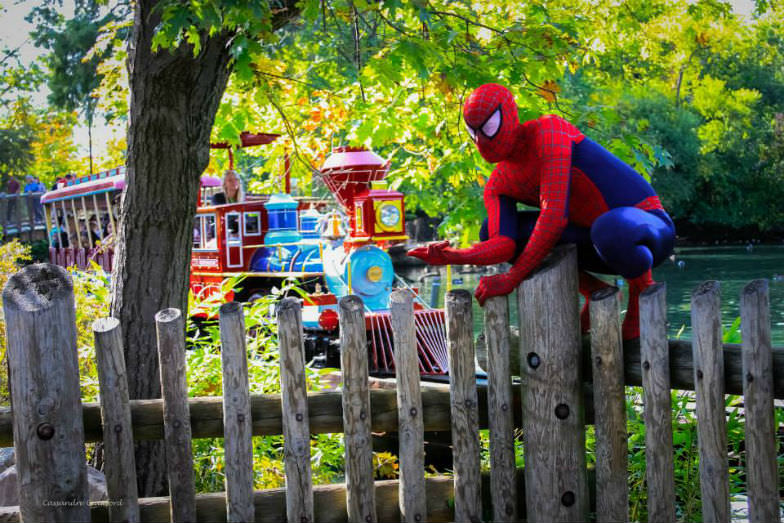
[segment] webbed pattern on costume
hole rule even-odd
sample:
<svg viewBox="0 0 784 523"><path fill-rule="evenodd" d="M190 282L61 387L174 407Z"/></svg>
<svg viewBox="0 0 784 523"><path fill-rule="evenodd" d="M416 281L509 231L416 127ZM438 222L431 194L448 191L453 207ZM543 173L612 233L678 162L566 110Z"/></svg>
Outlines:
<svg viewBox="0 0 784 523"><path fill-rule="evenodd" d="M528 243L511 270L514 278L521 280L537 266L558 241L569 219L570 199L571 156L573 144L583 140L584 136L575 126L556 116L545 116L527 125L528 129L522 129L533 138L533 147L524 153L520 163L511 160L501 164L497 170L506 174L492 188L498 195L494 198L485 198L486 202L492 200L491 204L499 205L499 196L510 194L514 197L520 184L529 187L538 187L539 205L541 212ZM489 230L492 238L493 224L489 222Z"/></svg>
<svg viewBox="0 0 784 523"><path fill-rule="evenodd" d="M516 144L516 132L519 127L517 106L511 93L505 88L497 84L485 84L474 91L466 101L463 112L465 124L471 129L472 136L480 153L487 162L496 163L510 156ZM489 136L483 132L482 128L496 111L500 111L501 115L500 126L496 134Z"/></svg>
<svg viewBox="0 0 784 523"><path fill-rule="evenodd" d="M569 218L570 222L583 227L589 227L595 219L608 210L608 206L604 199L602 194L588 176L579 169L572 165L571 172L571 186L570 190L571 194L580 196L569 199Z"/></svg>
<svg viewBox="0 0 784 523"><path fill-rule="evenodd" d="M459 249L445 248L444 253L449 263L461 264L488 265L503 263L509 260L514 256L516 244L513 236L500 235L487 241L476 244L476 248L467 250Z"/></svg>
<svg viewBox="0 0 784 523"><path fill-rule="evenodd" d="M497 165L485 187L484 201L488 214L487 225L480 242L467 249L451 249L447 243L414 249L410 253L430 263L462 263L487 264L505 260L513 261L513 268L507 273L481 278L475 294L481 304L487 297L508 294L535 268L559 241L577 242L581 268L609 270L635 279L671 252L674 239L674 227L649 183L631 168L599 145L587 138L573 125L557 116L551 115L520 124L517 120L517 109L511 92L498 84L487 84L480 87L469 96L464 107L464 119L469 132L483 158ZM516 211L517 201L539 207L540 211Z"/></svg>
<svg viewBox="0 0 784 523"><path fill-rule="evenodd" d="M521 129L527 141L534 145L518 152L518 157L499 163L485 189L485 203L488 213L488 237L492 238L499 234L508 235L518 221L514 206L504 202L506 197L529 204L538 196L541 212L523 252L511 270L520 280L535 268L558 241L567 223L588 228L608 210L622 206L636 207L645 210L661 209L661 203L649 183L634 170L602 147L584 136L575 126L552 114L524 124Z"/></svg>

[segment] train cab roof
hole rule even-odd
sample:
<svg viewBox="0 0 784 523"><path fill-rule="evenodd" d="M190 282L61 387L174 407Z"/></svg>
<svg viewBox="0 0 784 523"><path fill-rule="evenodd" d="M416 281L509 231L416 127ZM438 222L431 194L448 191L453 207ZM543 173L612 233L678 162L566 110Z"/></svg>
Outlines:
<svg viewBox="0 0 784 523"><path fill-rule="evenodd" d="M125 166L114 168L87 176L77 177L69 181L59 183L56 189L46 192L41 198L41 203L49 203L108 192L122 191L125 186Z"/></svg>

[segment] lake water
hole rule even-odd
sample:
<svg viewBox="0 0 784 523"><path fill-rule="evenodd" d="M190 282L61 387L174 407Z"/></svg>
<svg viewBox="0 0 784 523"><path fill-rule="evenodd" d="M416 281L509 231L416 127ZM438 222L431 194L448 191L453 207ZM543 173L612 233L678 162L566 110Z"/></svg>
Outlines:
<svg viewBox="0 0 784 523"><path fill-rule="evenodd" d="M705 280L717 280L721 283L722 305L722 322L727 329L739 315L739 295L744 286L753 280L763 278L769 280L772 338L774 346L784 346L784 246L755 246L751 248L735 246L731 247L690 247L676 249L674 260L666 262L654 270L654 280L667 283L667 294L669 334L672 338L690 339L690 300L693 289ZM433 297L440 308L443 304L445 285L437 285L435 297L432 289L435 279L419 269L405 274L406 278L419 287L421 296L429 302ZM464 288L473 291L481 274L460 272L461 267L455 265L452 272L453 288ZM474 299L474 321L476 334L482 329L482 311ZM510 300L513 322L517 322L516 300ZM626 296L622 302L622 309L626 307ZM625 282L619 281L622 287Z"/></svg>

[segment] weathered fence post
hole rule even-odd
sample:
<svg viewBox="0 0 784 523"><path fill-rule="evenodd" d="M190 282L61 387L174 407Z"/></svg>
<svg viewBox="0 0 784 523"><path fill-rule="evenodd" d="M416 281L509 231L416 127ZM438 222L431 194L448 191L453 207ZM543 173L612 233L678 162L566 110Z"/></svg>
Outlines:
<svg viewBox="0 0 784 523"><path fill-rule="evenodd" d="M642 373L646 451L646 475L648 487L648 522L676 521L675 506L673 448L672 421L672 408L670 390L669 352L667 336L666 313L666 284L658 283L645 290L639 298Z"/></svg>
<svg viewBox="0 0 784 523"><path fill-rule="evenodd" d="M362 300L358 296L350 295L340 299L338 304L340 328L341 364L343 376L343 408L345 457L348 519L350 523L372 523L377 521L375 501L375 490L372 463L371 418L368 373L367 341Z"/></svg>
<svg viewBox="0 0 784 523"><path fill-rule="evenodd" d="M691 297L692 338L698 438L700 461L700 483L702 499L702 520L720 523L730 521L730 502L724 391L724 371L720 301L720 286L716 280L703 283L695 288Z"/></svg>
<svg viewBox="0 0 784 523"><path fill-rule="evenodd" d="M771 344L769 298L768 284L766 280L755 280L746 286L741 293L742 356L744 405L745 414L746 466L749 514L749 520L753 523L780 521L776 453L776 433L773 400L773 366Z"/></svg>
<svg viewBox="0 0 784 523"><path fill-rule="evenodd" d="M280 347L281 393L283 418L284 452L286 480L286 513L288 523L310 523L314 521L314 509L310 457L310 432L304 356L303 333L300 304L298 299L289 297L282 300L277 309L278 335Z"/></svg>
<svg viewBox="0 0 784 523"><path fill-rule="evenodd" d="M623 353L619 309L619 290L615 287L609 287L598 291L591 296L590 310L592 366L593 377L596 444L596 516L599 523L612 523L628 521L627 444L627 427L624 378Z"/></svg>
<svg viewBox="0 0 784 523"><path fill-rule="evenodd" d="M450 386L450 402L455 492L455 521L464 522L480 522L482 517L478 420L478 404L473 336L472 297L467 290L454 290L448 292L445 300L446 328L449 362Z"/></svg>
<svg viewBox="0 0 784 523"><path fill-rule="evenodd" d="M3 302L7 333L7 352L13 416L13 429L21 516L25 522L72 521L89 521L88 491L84 444L84 435L76 339L76 323L72 281L65 269L47 264L36 264L25 268L11 277L3 290Z"/></svg>
<svg viewBox="0 0 784 523"><path fill-rule="evenodd" d="M486 344L488 355L488 419L490 432L491 492L493 511L493 522L517 521L517 495L515 461L515 450L512 387L510 367L510 351L520 349L512 346L509 329L508 297L503 296L489 298L484 305L484 325Z"/></svg>
<svg viewBox="0 0 784 523"><path fill-rule="evenodd" d="M533 523L557 521L584 521L589 511L585 451L584 412L581 367L581 352L576 251L573 246L557 247L543 265L519 286L518 293L520 317L521 349L526 355L521 361L523 384L523 430L526 461L525 472L526 512L528 520Z"/></svg>
<svg viewBox="0 0 784 523"><path fill-rule="evenodd" d="M219 315L221 346L224 436L226 502L228 523L240 523L254 520L254 509L253 496L254 488L252 434L252 427L244 317L242 304L238 302L228 302L220 306Z"/></svg>
<svg viewBox="0 0 784 523"><path fill-rule="evenodd" d="M127 378L120 322L115 318L105 318L94 321L93 327L100 391L101 416L103 428L104 464L109 500L109 517L111 522L123 522L134 523L140 521L132 425Z"/></svg>
<svg viewBox="0 0 784 523"><path fill-rule="evenodd" d="M393 335L395 364L397 383L397 397L400 475L399 492L399 505L403 521L410 523L415 522L425 522L427 513L426 508L424 469L424 428L419 369L413 308L413 294L407 290L397 290L390 295L390 316Z"/></svg>
<svg viewBox="0 0 784 523"><path fill-rule="evenodd" d="M161 386L163 401L164 439L167 471L171 504L171 519L173 523L196 522L195 490L193 480L192 436L188 400L185 349L185 330L184 319L179 309L169 308L158 312L155 316L157 333Z"/></svg>

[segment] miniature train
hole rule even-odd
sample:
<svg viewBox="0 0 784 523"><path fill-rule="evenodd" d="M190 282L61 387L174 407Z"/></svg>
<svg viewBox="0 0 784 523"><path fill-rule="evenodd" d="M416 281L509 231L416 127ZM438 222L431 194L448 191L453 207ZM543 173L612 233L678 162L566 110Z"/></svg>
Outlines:
<svg viewBox="0 0 784 523"><path fill-rule="evenodd" d="M388 308L390 294L396 287L408 286L395 273L387 247L406 240L403 193L389 190L384 179L390 165L373 152L362 148L341 147L335 150L320 169L321 177L338 202L340 209L330 209L325 201L311 198L295 198L286 192L269 195L250 195L242 202L212 206L210 196L220 188L220 179L203 175L194 221L190 283L193 293L202 296L220 292L225 278L243 276L241 287L225 298L246 302L267 294L285 278L295 278L306 293L303 303L303 323L307 358L322 366L339 366L337 300L351 293L360 296L364 302L371 372L377 375L394 375L393 339ZM91 232L90 213L113 230L118 217L118 196L124 187L124 169L120 168L72 181L42 196L50 242L50 256L52 263L85 267L92 258L108 271L112 266L112 250L105 235L102 247L92 240L99 232ZM430 308L421 300L415 300L415 321L421 374L440 375L448 373L443 310ZM270 143L277 135L251 135L243 133L243 144Z"/></svg>

